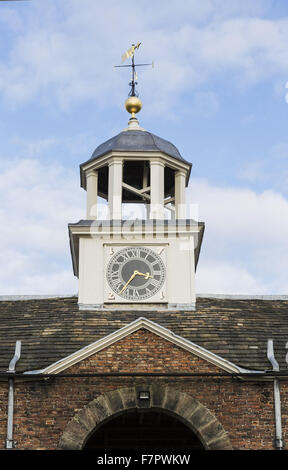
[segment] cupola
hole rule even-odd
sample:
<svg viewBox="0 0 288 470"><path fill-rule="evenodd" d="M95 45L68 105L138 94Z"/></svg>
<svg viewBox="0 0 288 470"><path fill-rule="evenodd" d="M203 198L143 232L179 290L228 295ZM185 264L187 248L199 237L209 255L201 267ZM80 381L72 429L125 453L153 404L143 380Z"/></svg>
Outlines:
<svg viewBox="0 0 288 470"><path fill-rule="evenodd" d="M173 308L191 310L195 309L195 273L203 235L204 225L186 217L186 207L185 194L191 171L191 163L184 159L174 144L140 127L137 116L142 108L142 103L136 91L134 53L136 46L130 50L132 73L131 90L125 102L125 107L130 116L128 126L115 136L97 146L89 159L80 165L81 186L87 193L87 205L86 218L75 224L69 224L70 245L74 272L79 279L79 308L98 309L146 309L165 310ZM124 203L144 204L147 216L140 220L134 213L128 220L123 217L122 210ZM108 203L109 213L107 218L97 218L97 197L104 198ZM171 217L166 217L165 208L170 209Z"/></svg>
<svg viewBox="0 0 288 470"><path fill-rule="evenodd" d="M144 203L147 208L147 218L154 219L164 219L164 207L170 208L173 214L173 218L180 219L186 219L185 200L185 189L188 184L192 165L182 157L177 147L170 142L140 127L136 114L142 109L142 103L136 91L134 55L134 47L132 58L132 73L131 90L125 104L125 108L131 115L127 127L121 132L98 146L93 153L90 159L80 165L81 185L87 192L87 208L86 219L91 220L97 218L97 196L101 197L108 201L111 220L122 219L121 203Z"/></svg>

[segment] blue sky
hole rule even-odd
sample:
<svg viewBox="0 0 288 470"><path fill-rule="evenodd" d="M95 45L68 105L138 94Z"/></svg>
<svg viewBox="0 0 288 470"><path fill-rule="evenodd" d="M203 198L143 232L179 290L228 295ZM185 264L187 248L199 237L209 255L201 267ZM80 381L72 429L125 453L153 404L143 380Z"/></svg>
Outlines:
<svg viewBox="0 0 288 470"><path fill-rule="evenodd" d="M85 193L79 186L79 164L87 160L98 145L125 128L129 117L123 105L129 90L127 69L113 69L113 65L121 64L121 54L135 41L143 41L136 60L147 62L155 61L155 68L140 68L138 90L144 106L138 118L142 127L176 144L184 158L193 163L188 201L199 206L199 218L206 222L206 231L197 272L197 289L198 293L257 294L288 294L288 149L287 127L288 107L288 3L284 0L192 0L181 3L174 1L143 2L78 0L32 0L25 2L0 2L0 28L2 40L0 47L0 176L1 254L0 294L72 294L77 292L77 280L73 277L66 225L85 217Z"/></svg>

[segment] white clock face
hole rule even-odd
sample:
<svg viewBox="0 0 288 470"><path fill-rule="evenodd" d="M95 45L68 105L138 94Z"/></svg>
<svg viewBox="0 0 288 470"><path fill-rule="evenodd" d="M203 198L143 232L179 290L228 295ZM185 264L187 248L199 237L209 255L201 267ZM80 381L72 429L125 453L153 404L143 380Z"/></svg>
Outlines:
<svg viewBox="0 0 288 470"><path fill-rule="evenodd" d="M133 247L125 247L114 254L109 263L107 269L107 280L110 287L117 295L128 300L136 301L148 299L156 294L160 290L164 283L166 274L165 266L161 258L152 250L146 247Z"/></svg>

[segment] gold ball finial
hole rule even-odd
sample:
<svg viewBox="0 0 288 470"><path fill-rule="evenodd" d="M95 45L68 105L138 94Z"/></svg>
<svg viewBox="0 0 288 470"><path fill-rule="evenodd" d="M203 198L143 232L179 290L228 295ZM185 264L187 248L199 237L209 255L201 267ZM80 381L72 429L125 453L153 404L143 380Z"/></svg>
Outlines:
<svg viewBox="0 0 288 470"><path fill-rule="evenodd" d="M132 117L141 110L142 106L142 103L140 99L136 96L130 96L125 102L125 106L127 111L131 114L132 114Z"/></svg>

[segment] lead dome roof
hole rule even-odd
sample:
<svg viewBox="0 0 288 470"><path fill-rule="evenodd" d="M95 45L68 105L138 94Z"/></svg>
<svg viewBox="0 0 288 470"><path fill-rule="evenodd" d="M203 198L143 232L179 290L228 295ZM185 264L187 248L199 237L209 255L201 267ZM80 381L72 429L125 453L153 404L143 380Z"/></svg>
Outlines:
<svg viewBox="0 0 288 470"><path fill-rule="evenodd" d="M123 131L98 146L93 153L90 160L94 160L111 151L159 151L165 153L170 156L191 166L191 163L183 159L178 149L170 142L147 131L141 130L126 130L128 131Z"/></svg>

